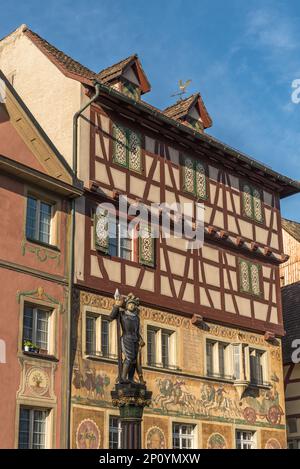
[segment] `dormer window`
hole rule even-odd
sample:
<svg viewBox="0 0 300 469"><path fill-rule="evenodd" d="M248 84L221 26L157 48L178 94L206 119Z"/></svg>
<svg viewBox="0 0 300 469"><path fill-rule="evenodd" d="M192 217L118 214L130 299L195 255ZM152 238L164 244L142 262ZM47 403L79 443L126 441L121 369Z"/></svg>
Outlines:
<svg viewBox="0 0 300 469"><path fill-rule="evenodd" d="M122 86L122 92L127 96L135 100L139 100L140 98L140 90L138 86L127 80L124 80Z"/></svg>
<svg viewBox="0 0 300 469"><path fill-rule="evenodd" d="M188 124L190 126L195 130L199 132L202 132L203 130L203 126L202 122L198 119L198 120L191 116L187 116L186 121Z"/></svg>
<svg viewBox="0 0 300 469"><path fill-rule="evenodd" d="M141 95L150 91L150 84L143 70L137 55L135 54L101 71L98 75L99 81L112 87L116 90L135 100L139 100Z"/></svg>

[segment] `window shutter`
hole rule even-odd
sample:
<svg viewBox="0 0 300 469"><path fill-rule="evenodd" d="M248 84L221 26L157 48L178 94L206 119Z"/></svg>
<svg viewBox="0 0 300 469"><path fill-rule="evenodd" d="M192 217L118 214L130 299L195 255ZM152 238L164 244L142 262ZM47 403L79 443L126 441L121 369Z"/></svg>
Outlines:
<svg viewBox="0 0 300 469"><path fill-rule="evenodd" d="M183 159L182 172L183 170L183 190L184 190L190 193L195 193L195 189L194 164L194 160L188 156L184 156Z"/></svg>
<svg viewBox="0 0 300 469"><path fill-rule="evenodd" d="M207 195L206 184L206 170L205 166L202 162L198 161L196 161L195 168L196 188L196 194L199 198L204 199L205 199Z"/></svg>
<svg viewBox="0 0 300 469"><path fill-rule="evenodd" d="M129 159L129 169L140 173L142 172L142 163L141 140L141 136L139 133L132 131L128 129L127 134L128 132L128 137Z"/></svg>
<svg viewBox="0 0 300 469"><path fill-rule="evenodd" d="M259 190L259 189L254 188L253 191L253 203L254 217L256 221L261 222L263 221L262 200L261 192Z"/></svg>
<svg viewBox="0 0 300 469"><path fill-rule="evenodd" d="M241 289L243 292L247 292L249 293L251 288L250 287L249 267L248 263L245 261L241 260L240 263L240 285Z"/></svg>
<svg viewBox="0 0 300 469"><path fill-rule="evenodd" d="M154 238L151 237L151 231L147 225L141 225L139 232L139 260L141 264L149 266L154 268L155 258L155 254L154 250L155 250Z"/></svg>
<svg viewBox="0 0 300 469"><path fill-rule="evenodd" d="M128 166L127 149L127 141L126 128L119 124L113 124L113 143L114 141L113 150L113 161L118 164L123 166L126 167Z"/></svg>
<svg viewBox="0 0 300 469"><path fill-rule="evenodd" d="M245 214L247 217L252 218L253 216L252 197L251 193L251 189L249 185L248 184L244 184L243 189L243 206Z"/></svg>
<svg viewBox="0 0 300 469"><path fill-rule="evenodd" d="M94 229L95 243L96 249L104 253L108 253L109 247L108 224L108 211L106 210L101 211L103 212L97 213L95 214L94 221Z"/></svg>
<svg viewBox="0 0 300 469"><path fill-rule="evenodd" d="M251 279L251 283L252 293L255 295L259 296L261 292L260 291L260 267L257 265L253 264L252 263L250 267Z"/></svg>

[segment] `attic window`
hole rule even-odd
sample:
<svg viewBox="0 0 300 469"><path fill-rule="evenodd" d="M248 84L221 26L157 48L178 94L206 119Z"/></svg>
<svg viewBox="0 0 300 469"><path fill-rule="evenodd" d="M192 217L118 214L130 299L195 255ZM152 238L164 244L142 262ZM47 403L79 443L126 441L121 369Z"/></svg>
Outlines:
<svg viewBox="0 0 300 469"><path fill-rule="evenodd" d="M186 121L188 124L190 126L195 130L199 132L202 132L203 130L203 125L201 121L191 116L187 116L186 119Z"/></svg>
<svg viewBox="0 0 300 469"><path fill-rule="evenodd" d="M131 98L131 99L138 100L140 99L140 90L138 86L127 80L124 80L122 88L123 93L127 96Z"/></svg>

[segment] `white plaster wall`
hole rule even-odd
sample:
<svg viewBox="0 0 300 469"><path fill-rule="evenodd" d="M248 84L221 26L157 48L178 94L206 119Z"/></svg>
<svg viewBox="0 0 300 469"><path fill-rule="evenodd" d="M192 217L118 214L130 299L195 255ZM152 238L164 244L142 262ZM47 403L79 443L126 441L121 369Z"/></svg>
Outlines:
<svg viewBox="0 0 300 469"><path fill-rule="evenodd" d="M0 43L0 67L7 77L14 71L14 87L38 122L61 153L71 166L72 160L72 119L75 112L79 109L81 100L80 94L81 84L64 76L59 70L19 29L14 33L4 39Z"/></svg>

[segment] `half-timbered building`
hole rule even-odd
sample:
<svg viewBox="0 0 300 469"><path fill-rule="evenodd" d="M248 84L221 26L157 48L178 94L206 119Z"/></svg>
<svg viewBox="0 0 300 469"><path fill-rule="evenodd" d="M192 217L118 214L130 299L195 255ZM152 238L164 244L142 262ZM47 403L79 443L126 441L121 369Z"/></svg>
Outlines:
<svg viewBox="0 0 300 469"><path fill-rule="evenodd" d="M78 169L78 177L84 182L85 194L76 202L75 265L72 328L72 363L71 444L73 448L117 448L120 443L120 424L116 410L112 406L110 392L117 377L117 346L115 326L106 319L114 303L113 296L117 287L122 294L134 293L140 298L142 327L145 345L142 350L144 373L147 384L153 393L152 406L145 411L143 423L143 446L149 448L285 448L286 441L281 342L283 333L279 265L285 260L281 229L280 200L299 191L300 185L207 134L213 122L199 93L179 101L163 110L151 106L142 98L151 88L138 56L134 55L100 72L93 72L64 54L23 25L0 43L0 61L7 74L13 74L15 87L68 162ZM193 207L190 217L194 227L197 203L202 205L204 212L204 244L200 249L188 249L185 237L164 236L158 211L157 238L152 238L148 223L134 225L131 231L127 229L132 217L118 208L125 195L129 204L187 204ZM96 93L98 98L84 110L78 122L78 146L74 150L70 125L73 117ZM112 224L109 216L115 207L118 221ZM28 90L27 77L33 86ZM171 217L171 228L177 217ZM104 212L99 206L107 203Z"/></svg>

